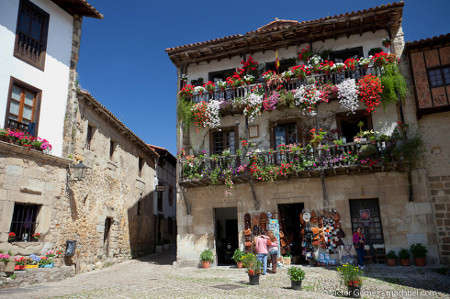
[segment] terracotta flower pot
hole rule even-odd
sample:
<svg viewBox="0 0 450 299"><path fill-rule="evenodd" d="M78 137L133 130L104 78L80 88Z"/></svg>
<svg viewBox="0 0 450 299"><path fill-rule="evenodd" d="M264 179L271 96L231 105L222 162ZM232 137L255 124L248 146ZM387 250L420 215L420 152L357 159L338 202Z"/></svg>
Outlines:
<svg viewBox="0 0 450 299"><path fill-rule="evenodd" d="M425 257L418 258L420 257L415 257L414 259L415 261L415 265L418 266L425 266L426 264L426 262Z"/></svg>
<svg viewBox="0 0 450 299"><path fill-rule="evenodd" d="M408 259L401 259L401 265L404 266L410 266L410 260Z"/></svg>
<svg viewBox="0 0 450 299"><path fill-rule="evenodd" d="M243 262L237 262L237 268L243 268Z"/></svg>
<svg viewBox="0 0 450 299"><path fill-rule="evenodd" d="M387 259L387 265L390 266L395 266L396 264L396 259Z"/></svg>
<svg viewBox="0 0 450 299"><path fill-rule="evenodd" d="M210 261L202 261L202 267L205 269L210 268Z"/></svg>

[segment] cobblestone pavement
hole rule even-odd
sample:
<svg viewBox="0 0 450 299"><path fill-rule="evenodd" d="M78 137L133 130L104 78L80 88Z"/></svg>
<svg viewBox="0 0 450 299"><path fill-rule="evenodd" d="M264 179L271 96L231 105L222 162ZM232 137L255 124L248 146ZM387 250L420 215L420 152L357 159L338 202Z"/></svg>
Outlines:
<svg viewBox="0 0 450 299"><path fill-rule="evenodd" d="M146 259L129 261L111 266L105 269L82 274L62 281L11 289L0 289L0 298L218 298L222 297L231 298L326 298L341 297L345 295L337 273L334 269L316 268L305 267L306 277L302 284L302 291L295 291L290 288L290 281L288 277L286 268L280 268L276 274L269 274L260 277L260 286L252 286L248 284L248 277L243 269L238 269L234 267L215 267L208 269L186 268L176 268L172 266L173 254L152 255ZM431 267L388 267L380 265L371 267L366 271L366 276L363 281L362 297L371 298L404 298L408 297L421 298L450 298L450 277L438 273Z"/></svg>

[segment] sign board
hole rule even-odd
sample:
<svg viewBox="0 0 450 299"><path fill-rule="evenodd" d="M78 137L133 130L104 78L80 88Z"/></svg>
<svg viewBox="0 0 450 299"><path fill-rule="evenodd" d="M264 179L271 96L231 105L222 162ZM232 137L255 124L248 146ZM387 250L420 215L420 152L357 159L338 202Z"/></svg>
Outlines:
<svg viewBox="0 0 450 299"><path fill-rule="evenodd" d="M370 209L361 209L360 212L360 216L361 222L370 222L371 218L370 220Z"/></svg>
<svg viewBox="0 0 450 299"><path fill-rule="evenodd" d="M164 192L165 190L165 185L157 185L156 187L156 191L159 192Z"/></svg>
<svg viewBox="0 0 450 299"><path fill-rule="evenodd" d="M280 239L279 228L279 224L277 219L273 219L269 218L269 225L268 229L272 231L274 231L273 232L275 236L278 241L278 258L281 257L280 246Z"/></svg>

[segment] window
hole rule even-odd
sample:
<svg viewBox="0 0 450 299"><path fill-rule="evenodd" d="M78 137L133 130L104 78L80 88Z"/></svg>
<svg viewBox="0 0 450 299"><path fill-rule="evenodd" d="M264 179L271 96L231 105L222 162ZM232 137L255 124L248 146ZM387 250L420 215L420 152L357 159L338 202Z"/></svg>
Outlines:
<svg viewBox="0 0 450 299"><path fill-rule="evenodd" d="M372 119L370 115L365 115L365 110L358 110L353 114L347 115L347 112L336 114L336 121L338 132L340 138L345 138L345 142L353 142L353 138L359 133L360 129L358 126L360 122L364 123L361 129L363 130L369 130L373 129Z"/></svg>
<svg viewBox="0 0 450 299"><path fill-rule="evenodd" d="M163 210L163 193L162 191L158 191L157 194L157 210L160 212L164 211Z"/></svg>
<svg viewBox="0 0 450 299"><path fill-rule="evenodd" d="M139 200L137 203L137 215L140 216L141 214L141 209L142 209L141 205L141 201Z"/></svg>
<svg viewBox="0 0 450 299"><path fill-rule="evenodd" d="M226 78L232 76L235 70L236 69L230 69L226 70L218 71L214 72L210 72L208 75L208 80L214 82L215 84L219 81L226 81Z"/></svg>
<svg viewBox="0 0 450 299"><path fill-rule="evenodd" d="M7 108L5 122L5 128L9 128L14 130L27 131L32 135L37 136L40 102L41 91L21 81L11 77Z"/></svg>
<svg viewBox="0 0 450 299"><path fill-rule="evenodd" d="M275 149L278 145L283 144L287 144L285 145L291 144L298 143L298 137L297 124L295 123L289 123L285 124L281 124L274 126L275 145Z"/></svg>
<svg viewBox="0 0 450 299"><path fill-rule="evenodd" d="M91 143L93 136L93 129L94 131L93 127L88 124L87 129L86 137L86 141L85 148L89 150L91 149Z"/></svg>
<svg viewBox="0 0 450 299"><path fill-rule="evenodd" d="M357 48L352 48L338 51L334 51L330 53L330 60L332 60L335 62L343 62L348 59L351 58L359 58L363 56L363 48L361 47L355 47Z"/></svg>
<svg viewBox="0 0 450 299"><path fill-rule="evenodd" d="M110 160L113 160L114 156L114 155L116 144L113 140L110 139L110 150L109 154L110 156Z"/></svg>
<svg viewBox="0 0 450 299"><path fill-rule="evenodd" d="M430 69L428 69L428 74L430 85L430 87L438 87L448 85L450 85L450 67L448 66L446 67L442 67Z"/></svg>
<svg viewBox="0 0 450 299"><path fill-rule="evenodd" d="M230 128L224 128L220 131L215 131L211 132L211 141L210 152L213 154L221 154L225 150L229 149L233 153L235 153L235 150L239 147L238 142L238 127L232 127Z"/></svg>
<svg viewBox="0 0 450 299"><path fill-rule="evenodd" d="M38 205L21 204L15 203L12 221L11 223L10 232L14 232L16 236L14 241L23 241L27 242L33 240L32 236L35 232L36 224L36 220L37 216L40 206Z"/></svg>
<svg viewBox="0 0 450 299"><path fill-rule="evenodd" d="M138 160L139 166L139 171L138 173L139 177L142 177L143 171L143 167L145 162L144 161L140 156Z"/></svg>
<svg viewBox="0 0 450 299"><path fill-rule="evenodd" d="M170 187L169 190L169 206L172 207L173 205L174 199L174 195L173 188Z"/></svg>
<svg viewBox="0 0 450 299"><path fill-rule="evenodd" d="M16 38L14 52L14 56L42 70L44 69L49 18L49 14L44 11L29 1L27 0L21 0L19 10L16 33Z"/></svg>
<svg viewBox="0 0 450 299"><path fill-rule="evenodd" d="M285 72L286 71L290 69L288 68L295 66L296 64L296 60L294 59L282 59L284 60L280 60L279 73ZM275 61L271 62L267 62L266 65L266 71L271 70L276 72L276 70Z"/></svg>

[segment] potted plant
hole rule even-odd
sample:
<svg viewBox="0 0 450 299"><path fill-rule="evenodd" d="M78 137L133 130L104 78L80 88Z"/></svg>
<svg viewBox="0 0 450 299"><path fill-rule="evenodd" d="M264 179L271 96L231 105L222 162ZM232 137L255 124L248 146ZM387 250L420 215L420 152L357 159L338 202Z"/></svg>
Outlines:
<svg viewBox="0 0 450 299"><path fill-rule="evenodd" d="M245 253L238 248L234 251L232 258L237 264L237 268L243 268L243 262L242 260Z"/></svg>
<svg viewBox="0 0 450 299"><path fill-rule="evenodd" d="M40 238L41 234L40 236L40 233L36 233L32 235L33 241L38 242Z"/></svg>
<svg viewBox="0 0 450 299"><path fill-rule="evenodd" d="M16 235L14 232L10 232L8 235L8 242L12 243L15 239Z"/></svg>
<svg viewBox="0 0 450 299"><path fill-rule="evenodd" d="M305 272L299 267L293 266L288 269L288 274L291 280L291 285L293 290L300 290L302 281L305 277Z"/></svg>
<svg viewBox="0 0 450 299"><path fill-rule="evenodd" d="M61 267L63 263L62 252L60 251L55 251L54 254L55 254L54 259L54 266L59 268L60 267Z"/></svg>
<svg viewBox="0 0 450 299"><path fill-rule="evenodd" d="M410 253L408 249L403 248L399 251L399 255L400 261L402 266L409 266L410 264Z"/></svg>
<svg viewBox="0 0 450 299"><path fill-rule="evenodd" d="M54 264L53 259L46 257L42 257L39 261L39 268L50 268L54 267Z"/></svg>
<svg viewBox="0 0 450 299"><path fill-rule="evenodd" d="M249 277L249 281L250 285L259 285L259 279L261 272L261 266L262 266L261 262L257 259L255 255L251 253L248 253L243 256L243 264L246 269L247 273Z"/></svg>
<svg viewBox="0 0 450 299"><path fill-rule="evenodd" d="M425 266L426 262L426 255L428 251L425 246L424 246L420 243L416 243L418 244L412 244L410 248L411 252L414 257L416 267L417 266Z"/></svg>
<svg viewBox="0 0 450 299"><path fill-rule="evenodd" d="M14 272L15 264L11 262L11 256L12 254L10 250L8 253L9 254L3 254L3 252L4 251L0 250L0 272L4 272L8 275L12 275Z"/></svg>
<svg viewBox="0 0 450 299"><path fill-rule="evenodd" d="M386 256L387 264L389 266L395 266L396 264L396 262L397 256L395 252L391 250L391 251L388 252Z"/></svg>
<svg viewBox="0 0 450 299"><path fill-rule="evenodd" d="M341 275L343 279L344 284L347 286L348 290L349 297L355 298L359 298L361 292L362 280L360 276L362 271L360 270L358 266L356 266L349 264L344 264L343 266L338 268L338 271Z"/></svg>
<svg viewBox="0 0 450 299"><path fill-rule="evenodd" d="M27 261L25 257L19 257L21 258L16 257L14 260L15 262L15 266L14 270L22 271L26 269L26 261Z"/></svg>
<svg viewBox="0 0 450 299"><path fill-rule="evenodd" d="M385 48L389 48L391 43L391 40L389 38L385 38L384 40L383 38L382 44Z"/></svg>
<svg viewBox="0 0 450 299"><path fill-rule="evenodd" d="M210 263L213 262L214 258L213 252L211 250L207 249L200 254L200 259L202 262L202 267L205 269L210 267Z"/></svg>
<svg viewBox="0 0 450 299"><path fill-rule="evenodd" d="M30 257L28 258L27 259L25 268L28 269L38 268L38 261L35 260Z"/></svg>

